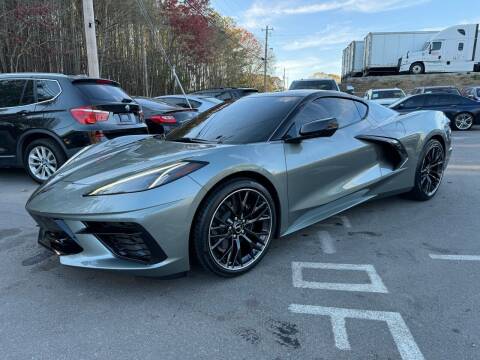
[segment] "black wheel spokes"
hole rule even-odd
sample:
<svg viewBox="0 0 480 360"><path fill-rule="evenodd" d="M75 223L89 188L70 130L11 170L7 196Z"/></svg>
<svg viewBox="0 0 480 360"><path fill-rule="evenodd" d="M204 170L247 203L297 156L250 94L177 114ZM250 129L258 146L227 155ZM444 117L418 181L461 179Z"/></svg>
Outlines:
<svg viewBox="0 0 480 360"><path fill-rule="evenodd" d="M272 214L270 206L265 197L257 191L252 189L243 189L235 192L226 197L218 207L212 219L209 230L209 245L210 251L217 263L224 268L231 270L236 270L244 268L256 259L264 250L270 238L272 229Z"/></svg>
<svg viewBox="0 0 480 360"><path fill-rule="evenodd" d="M421 170L420 187L425 194L429 196L436 192L440 184L442 178L444 167L444 156L443 149L438 146L433 146L428 152L425 156L423 160Z"/></svg>

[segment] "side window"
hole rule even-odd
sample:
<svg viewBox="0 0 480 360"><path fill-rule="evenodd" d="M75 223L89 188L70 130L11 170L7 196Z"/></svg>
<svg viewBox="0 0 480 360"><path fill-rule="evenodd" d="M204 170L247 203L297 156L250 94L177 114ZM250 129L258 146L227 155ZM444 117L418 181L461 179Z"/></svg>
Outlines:
<svg viewBox="0 0 480 360"><path fill-rule="evenodd" d="M366 117L368 112L368 107L364 104L360 102L356 101L354 101L355 106L356 105L360 118L362 119Z"/></svg>
<svg viewBox="0 0 480 360"><path fill-rule="evenodd" d="M57 81L51 80L37 80L36 83L37 100L38 102L47 101L52 99L56 97L61 91L60 87Z"/></svg>
<svg viewBox="0 0 480 360"><path fill-rule="evenodd" d="M362 119L356 105L356 101L340 98L323 98L316 101L324 108L329 117L336 118L339 124L339 128L344 127L359 121Z"/></svg>
<svg viewBox="0 0 480 360"><path fill-rule="evenodd" d="M440 50L442 46L442 42L432 42L431 49L431 51L436 51Z"/></svg>
<svg viewBox="0 0 480 360"><path fill-rule="evenodd" d="M458 44L458 51L463 51L464 47L464 43L462 42Z"/></svg>
<svg viewBox="0 0 480 360"><path fill-rule="evenodd" d="M20 104L24 89L26 84L26 80L20 80L13 79L9 80L0 80L0 108L9 107L19 106Z"/></svg>
<svg viewBox="0 0 480 360"><path fill-rule="evenodd" d="M228 100L232 99L232 97L229 91L226 91L221 93L215 97L221 100Z"/></svg>
<svg viewBox="0 0 480 360"><path fill-rule="evenodd" d="M300 129L302 125L318 120L325 119L331 117L328 112L326 108L322 104L317 101L313 101L306 104L295 117L295 123L298 130Z"/></svg>
<svg viewBox="0 0 480 360"><path fill-rule="evenodd" d="M466 34L465 29L457 29L457 30L460 34L465 36Z"/></svg>
<svg viewBox="0 0 480 360"><path fill-rule="evenodd" d="M404 102L404 107L409 108L415 108L420 107L424 105L425 96L415 96L409 99Z"/></svg>
<svg viewBox="0 0 480 360"><path fill-rule="evenodd" d="M440 95L431 95L426 97L425 101L425 105L428 106L440 106L449 105L453 103L452 99L453 100L451 96L438 94Z"/></svg>
<svg viewBox="0 0 480 360"><path fill-rule="evenodd" d="M24 89L22 98L20 104L21 105L26 105L35 103L34 91L33 86L33 80L28 80Z"/></svg>

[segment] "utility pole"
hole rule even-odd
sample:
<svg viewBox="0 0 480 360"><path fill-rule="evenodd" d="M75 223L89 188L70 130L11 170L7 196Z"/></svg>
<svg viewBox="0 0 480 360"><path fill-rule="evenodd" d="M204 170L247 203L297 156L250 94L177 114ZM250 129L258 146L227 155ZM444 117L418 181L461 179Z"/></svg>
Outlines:
<svg viewBox="0 0 480 360"><path fill-rule="evenodd" d="M286 82L286 68L284 67L283 77L283 81L284 89L285 90L287 89Z"/></svg>
<svg viewBox="0 0 480 360"><path fill-rule="evenodd" d="M85 38L87 51L88 73L90 77L96 78L100 77L97 46L96 38L95 21L93 4L93 0L83 0L83 11L85 34Z"/></svg>
<svg viewBox="0 0 480 360"><path fill-rule="evenodd" d="M274 30L273 29L267 25L265 29L262 29L262 31L265 31L265 43L264 62L264 92L268 91L267 90L267 73L268 53L268 42L269 32Z"/></svg>

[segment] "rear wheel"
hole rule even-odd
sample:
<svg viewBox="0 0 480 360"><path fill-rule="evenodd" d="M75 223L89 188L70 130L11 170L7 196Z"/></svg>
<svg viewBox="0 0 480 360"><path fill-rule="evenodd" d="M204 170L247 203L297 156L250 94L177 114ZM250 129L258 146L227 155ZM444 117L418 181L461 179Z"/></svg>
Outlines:
<svg viewBox="0 0 480 360"><path fill-rule="evenodd" d="M66 157L59 145L52 140L48 139L38 139L30 143L25 149L23 162L26 170L33 179L37 182L42 183L49 179L65 161Z"/></svg>
<svg viewBox="0 0 480 360"><path fill-rule="evenodd" d="M205 200L204 206L198 215L194 226L193 239L195 252L202 266L220 276L231 277L245 273L257 265L267 251L274 233L276 225L276 212L273 199L266 188L253 180L245 179L238 179L223 184Z"/></svg>
<svg viewBox="0 0 480 360"><path fill-rule="evenodd" d="M469 113L461 113L457 115L456 115L453 122L453 125L456 130L465 131L469 130L472 128L474 120L473 115Z"/></svg>
<svg viewBox="0 0 480 360"><path fill-rule="evenodd" d="M415 63L410 66L410 73L413 74L422 74L425 72L425 68L423 63L419 62Z"/></svg>
<svg viewBox="0 0 480 360"><path fill-rule="evenodd" d="M421 201L425 201L434 197L437 192L443 177L445 162L445 151L442 145L438 140L432 139L426 145L423 150L416 170L415 181L415 185L410 194L413 199Z"/></svg>

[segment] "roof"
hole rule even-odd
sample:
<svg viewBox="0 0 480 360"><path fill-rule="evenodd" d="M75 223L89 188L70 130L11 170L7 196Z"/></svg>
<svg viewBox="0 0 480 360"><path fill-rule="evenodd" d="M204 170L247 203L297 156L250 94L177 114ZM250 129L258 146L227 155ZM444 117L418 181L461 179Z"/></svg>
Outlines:
<svg viewBox="0 0 480 360"><path fill-rule="evenodd" d="M455 88L456 90L456 87L451 85L447 85L443 86L424 86L414 88L416 89L427 89L444 88Z"/></svg>
<svg viewBox="0 0 480 360"><path fill-rule="evenodd" d="M305 79L301 79L293 80L298 82L303 81L324 81L326 80L331 81L335 81L335 79L331 78L309 78Z"/></svg>
<svg viewBox="0 0 480 360"><path fill-rule="evenodd" d="M376 89L374 88L369 90L376 91L397 91L395 90L403 91L402 89L398 88L381 88L383 89L378 88Z"/></svg>
<svg viewBox="0 0 480 360"><path fill-rule="evenodd" d="M0 77L19 77L40 78L46 78L44 77L53 78L66 78L71 76L59 73L52 73L32 72L19 72L17 73L4 73L0 74Z"/></svg>

